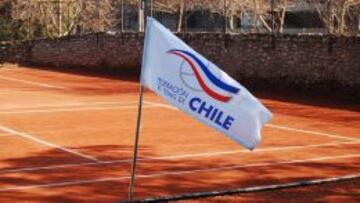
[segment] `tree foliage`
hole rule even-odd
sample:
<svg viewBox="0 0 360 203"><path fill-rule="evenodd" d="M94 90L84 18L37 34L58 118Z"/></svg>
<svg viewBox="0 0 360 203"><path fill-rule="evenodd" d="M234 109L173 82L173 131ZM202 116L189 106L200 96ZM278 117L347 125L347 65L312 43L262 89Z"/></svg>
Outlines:
<svg viewBox="0 0 360 203"><path fill-rule="evenodd" d="M78 34L90 32L99 32L118 29L123 26L124 15L124 10L132 8L139 20L137 23L140 27L142 22L141 17L142 14L140 0L0 0L0 40L9 39L30 39L40 37L59 37L71 34ZM176 17L176 30L181 32L191 13L199 11L217 15L225 19L230 31L235 31L238 26L240 20L242 26L246 20L246 25L256 32L259 29L264 29L269 32L273 32L280 33L284 32L284 26L287 11L296 7L311 9L316 13L326 29L331 33L341 35L360 33L360 0L157 0L152 0L152 4L153 12L166 12Z"/></svg>
<svg viewBox="0 0 360 203"><path fill-rule="evenodd" d="M315 8L322 21L326 27L330 34L347 34L356 33L360 31L360 0L325 0L321 1L317 0L311 0L312 4Z"/></svg>

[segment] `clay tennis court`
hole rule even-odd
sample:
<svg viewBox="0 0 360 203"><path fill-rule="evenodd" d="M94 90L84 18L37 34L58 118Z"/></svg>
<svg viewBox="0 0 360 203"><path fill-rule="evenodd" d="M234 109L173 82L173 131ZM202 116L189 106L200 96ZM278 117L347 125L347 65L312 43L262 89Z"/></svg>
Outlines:
<svg viewBox="0 0 360 203"><path fill-rule="evenodd" d="M82 75L21 67L8 64L0 69L0 202L67 202L71 201L98 202L111 202L127 199L134 134L135 130L139 84L135 81ZM162 100L151 92L146 92L143 113L135 193L137 199L158 196L262 186L336 177L360 175L360 104L332 104L331 101L312 103L312 98L276 97L255 94L274 114L272 121L264 128L262 141L255 151L250 152L213 130L197 122L186 115L169 106ZM360 186L355 183L350 192L354 199L360 195Z"/></svg>

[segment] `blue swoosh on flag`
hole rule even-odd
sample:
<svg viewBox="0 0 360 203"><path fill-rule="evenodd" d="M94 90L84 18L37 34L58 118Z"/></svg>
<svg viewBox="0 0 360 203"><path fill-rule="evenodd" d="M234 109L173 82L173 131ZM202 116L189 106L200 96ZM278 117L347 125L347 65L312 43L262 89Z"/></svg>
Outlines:
<svg viewBox="0 0 360 203"><path fill-rule="evenodd" d="M175 49L169 51L177 51L182 53L185 54L193 59L199 66L205 74L208 79L215 85L221 89L235 94L239 92L240 89L236 87L230 85L220 80L215 76L211 73L211 72L201 60L193 54L187 51Z"/></svg>

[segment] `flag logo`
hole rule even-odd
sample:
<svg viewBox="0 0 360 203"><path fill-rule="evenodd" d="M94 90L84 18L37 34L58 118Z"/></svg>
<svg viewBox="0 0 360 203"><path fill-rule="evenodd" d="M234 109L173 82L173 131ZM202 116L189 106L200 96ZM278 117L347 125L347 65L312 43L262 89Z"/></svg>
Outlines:
<svg viewBox="0 0 360 203"><path fill-rule="evenodd" d="M183 112L189 115L200 122L222 133L233 140L249 149L254 149L256 145L261 139L261 128L271 117L271 112L265 107L244 87L215 64L198 53L171 32L160 23L154 19L149 17L145 37L141 78L141 84L149 88L166 101Z"/></svg>
<svg viewBox="0 0 360 203"><path fill-rule="evenodd" d="M169 54L172 54L179 57L184 60L191 69L197 81L203 92L204 92L209 96L214 99L218 101L226 103L232 98L232 95L236 95L240 90L240 88L234 86L227 83L223 81L212 72L205 64L201 59L194 54L188 51L177 49L172 49L166 52ZM228 94L220 93L209 86L206 81L212 82L210 83L219 89L223 92L225 92ZM200 70L207 79L205 81L200 72Z"/></svg>

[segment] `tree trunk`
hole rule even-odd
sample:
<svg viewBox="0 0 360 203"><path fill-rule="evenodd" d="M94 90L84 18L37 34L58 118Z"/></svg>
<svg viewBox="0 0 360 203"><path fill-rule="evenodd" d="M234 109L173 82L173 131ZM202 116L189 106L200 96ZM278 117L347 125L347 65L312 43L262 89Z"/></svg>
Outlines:
<svg viewBox="0 0 360 203"><path fill-rule="evenodd" d="M328 30L329 34L333 34L334 32L334 19L333 8L333 4L332 0L330 0L328 4Z"/></svg>
<svg viewBox="0 0 360 203"><path fill-rule="evenodd" d="M259 18L261 22L267 30L268 32L272 32L273 30L274 29L270 27L262 16L261 14L259 17Z"/></svg>
<svg viewBox="0 0 360 203"><path fill-rule="evenodd" d="M282 34L284 30L285 19L288 3L288 1L286 0L284 0L283 4L284 2L284 4L282 8L281 9L280 23L279 28L279 33Z"/></svg>
<svg viewBox="0 0 360 203"><path fill-rule="evenodd" d="M339 30L339 34L342 34L340 35L344 34L346 23L345 25L345 20L346 8L344 7L343 6L341 16L341 20Z"/></svg>
<svg viewBox="0 0 360 203"><path fill-rule="evenodd" d="M182 0L180 1L179 10L179 14L177 26L177 32L181 32L181 30L183 22L184 14L185 4L184 0Z"/></svg>
<svg viewBox="0 0 360 203"><path fill-rule="evenodd" d="M124 32L124 0L121 0L121 32Z"/></svg>
<svg viewBox="0 0 360 203"><path fill-rule="evenodd" d="M357 21L358 19L358 31L357 31L360 35L360 16L359 14Z"/></svg>
<svg viewBox="0 0 360 203"><path fill-rule="evenodd" d="M282 34L284 30L285 16L286 12L286 8L282 8L281 11L280 23L279 28L279 33Z"/></svg>
<svg viewBox="0 0 360 203"><path fill-rule="evenodd" d="M62 12L62 4L61 0L58 0L57 4L58 2L58 37L61 37L62 35L62 14L61 16Z"/></svg>
<svg viewBox="0 0 360 203"><path fill-rule="evenodd" d="M257 27L257 25L259 14L259 5L257 0L252 1L254 2L254 13L252 17L251 23L252 25L251 24L252 29L251 27L251 32L254 32Z"/></svg>
<svg viewBox="0 0 360 203"><path fill-rule="evenodd" d="M229 27L232 32L233 32L235 28L234 23L234 15L231 14L229 17Z"/></svg>
<svg viewBox="0 0 360 203"><path fill-rule="evenodd" d="M139 0L138 3L138 30L139 32L143 32L144 30L144 7L143 2L144 4L143 0Z"/></svg>

